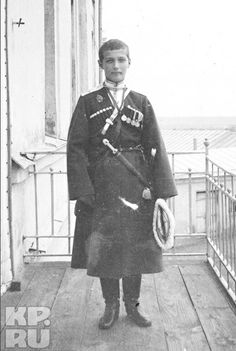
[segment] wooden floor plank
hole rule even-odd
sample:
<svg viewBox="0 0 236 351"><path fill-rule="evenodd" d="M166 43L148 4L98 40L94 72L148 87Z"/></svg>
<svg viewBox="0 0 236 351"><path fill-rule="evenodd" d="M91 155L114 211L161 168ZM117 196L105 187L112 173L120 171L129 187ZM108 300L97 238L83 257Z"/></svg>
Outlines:
<svg viewBox="0 0 236 351"><path fill-rule="evenodd" d="M197 292L195 298L195 304L196 302L203 307L209 303L217 307L230 307L226 298L224 289L211 269L210 268L207 263L197 266L191 266L184 264L179 265L181 273L183 277L190 275L193 282L201 282L201 291ZM213 283L214 289L211 289L211 298L209 301L209 290Z"/></svg>
<svg viewBox="0 0 236 351"><path fill-rule="evenodd" d="M158 350L162 351L166 351L167 349L163 328L160 319L154 286L153 275L145 275L142 280L141 303L143 311L151 317L152 321L152 327L148 328L141 328L129 321L126 315L122 298L122 288L121 291L121 301L120 316L118 320L112 328L108 330L99 330L98 325L98 321L104 310L104 304L101 292L99 280L95 280L88 308L86 321L85 332L83 336L82 350L93 350L100 351L109 350L114 351L147 350L156 350L156 346L158 345Z"/></svg>
<svg viewBox="0 0 236 351"><path fill-rule="evenodd" d="M51 314L51 344L49 350L58 351L75 351L82 350L81 345L81 341L85 325L86 314L94 278L88 277L85 270L67 268L65 275L57 295Z"/></svg>
<svg viewBox="0 0 236 351"><path fill-rule="evenodd" d="M51 308L54 302L58 289L60 285L65 272L65 268L48 267L40 269L35 268L35 272L33 277L28 285L25 289L23 294L16 308L23 307L44 307ZM1 338L1 350L5 350L6 336L6 330L10 327L6 326L2 329ZM23 329L27 334L30 327L28 325L24 326L17 326L16 324L16 328ZM23 348L25 351L33 349L27 346ZM24 316L27 320L28 311L27 310ZM41 327L44 325L42 321L38 326ZM13 350L19 350L16 346Z"/></svg>
<svg viewBox="0 0 236 351"><path fill-rule="evenodd" d="M121 292L121 302L120 317L114 327L107 331L98 330L98 321L104 310L104 306L100 286L99 279L87 276L86 270L71 269L69 263L43 263L26 265L24 277L21 281L21 292L7 292L2 298L2 309L8 306L47 306L51 308L50 325L51 342L49 347L43 350L48 351L141 351L146 350L174 351L193 350L200 351L236 350L236 317L225 296L224 290L211 270L206 264L194 264L167 265L165 272L159 274L143 276L140 302L142 309L151 317L153 324L151 328L143 329L138 327L127 319L122 299L122 288ZM33 350L28 347L23 350ZM5 350L3 343L1 350ZM2 341L4 340L4 327ZM21 348L14 348L15 351Z"/></svg>
<svg viewBox="0 0 236 351"><path fill-rule="evenodd" d="M184 284L181 275L177 266L170 266L163 272L155 275L156 290L163 324L164 327L169 350L174 351L193 350L200 351L210 350L199 320L198 317L190 300Z"/></svg>
<svg viewBox="0 0 236 351"><path fill-rule="evenodd" d="M53 303L59 287L65 273L65 268L48 267L41 269L37 269L33 279L26 289L24 294L20 302L20 306L46 306L51 307Z"/></svg>
<svg viewBox="0 0 236 351"><path fill-rule="evenodd" d="M104 350L115 349L122 339L122 326L120 318L118 320L112 328L108 330L100 330L98 327L98 322L103 313L105 306L101 291L99 279L95 278L91 296L88 306L87 315L84 332L83 336L82 343L83 350L89 350L93 348L96 350Z"/></svg>
<svg viewBox="0 0 236 351"><path fill-rule="evenodd" d="M231 351L236 350L236 316L227 301L227 300L222 292L222 288L208 267L206 266L193 267L184 266L180 267L181 272L186 285L197 312L211 348L213 351L227 350Z"/></svg>
<svg viewBox="0 0 236 351"><path fill-rule="evenodd" d="M35 272L35 268L31 266L26 266L26 269L23 270L22 274L18 279L21 283L21 290L19 291L7 291L1 298L1 331L5 325L6 321L6 307L16 307L19 303L26 289L30 283L34 276Z"/></svg>

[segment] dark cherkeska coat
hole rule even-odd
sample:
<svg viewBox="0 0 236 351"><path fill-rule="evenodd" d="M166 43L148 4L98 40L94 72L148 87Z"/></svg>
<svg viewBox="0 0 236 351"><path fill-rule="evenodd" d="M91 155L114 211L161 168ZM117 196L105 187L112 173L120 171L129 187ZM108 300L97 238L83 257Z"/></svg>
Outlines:
<svg viewBox="0 0 236 351"><path fill-rule="evenodd" d="M67 163L69 194L71 200L76 200L83 196L95 194L95 208L93 209L77 201L76 209L77 215L72 257L72 268L87 268L88 275L101 277L118 278L129 275L158 272L162 270L162 252L155 242L152 230L152 219L154 202L156 198L169 198L177 194L165 148L155 116L153 109L146 96L133 91L127 91L121 113L114 121L114 125L110 126L105 136L112 144L120 149L122 153L151 184L153 189L152 200L147 200L142 197L144 186L137 177L133 174L103 145L101 131L106 121L111 115L114 109L106 87L102 86L80 97L74 112L69 130L67 149ZM157 149L154 159L151 155L151 149ZM130 203L137 207L131 208Z"/></svg>

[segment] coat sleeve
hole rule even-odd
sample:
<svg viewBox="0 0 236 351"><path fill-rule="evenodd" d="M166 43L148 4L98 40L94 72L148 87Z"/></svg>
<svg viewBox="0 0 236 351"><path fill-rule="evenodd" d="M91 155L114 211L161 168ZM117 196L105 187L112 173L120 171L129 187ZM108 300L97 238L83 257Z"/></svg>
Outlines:
<svg viewBox="0 0 236 351"><path fill-rule="evenodd" d="M68 135L67 146L67 172L68 182L69 196L70 200L77 200L79 197L94 194L94 191L92 183L88 173L88 159L87 154L89 139L88 120L87 120L84 97L80 97L73 114L69 129Z"/></svg>
<svg viewBox="0 0 236 351"><path fill-rule="evenodd" d="M144 147L144 151L147 157L150 161L150 175L152 182L154 193L155 198L168 198L177 195L177 191L166 150L157 121L153 108L149 100L145 97L143 104L144 118L143 127L142 144ZM151 158L151 150L156 148L156 153L153 161Z"/></svg>

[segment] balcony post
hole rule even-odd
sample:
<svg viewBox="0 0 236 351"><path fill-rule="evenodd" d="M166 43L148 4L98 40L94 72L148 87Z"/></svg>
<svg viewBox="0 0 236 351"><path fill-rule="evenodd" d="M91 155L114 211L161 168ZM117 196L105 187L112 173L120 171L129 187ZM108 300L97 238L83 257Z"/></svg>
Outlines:
<svg viewBox="0 0 236 351"><path fill-rule="evenodd" d="M208 179L209 173L209 163L208 159L209 149L209 144L208 139L205 139L204 145L205 147L205 179L206 197L206 209L205 228L206 232L207 248L207 257L209 257L209 246L207 238L209 237L209 228L210 220L209 222L210 206L210 202L209 183Z"/></svg>

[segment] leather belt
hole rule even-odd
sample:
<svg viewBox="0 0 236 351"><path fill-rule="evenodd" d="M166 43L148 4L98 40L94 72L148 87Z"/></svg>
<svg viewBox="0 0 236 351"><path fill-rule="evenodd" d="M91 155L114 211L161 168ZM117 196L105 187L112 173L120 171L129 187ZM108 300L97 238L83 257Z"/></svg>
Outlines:
<svg viewBox="0 0 236 351"><path fill-rule="evenodd" d="M143 152L143 148L139 143L139 145L128 147L123 147L119 146L117 147L118 151L122 152L123 151L127 152L132 151L139 151Z"/></svg>

